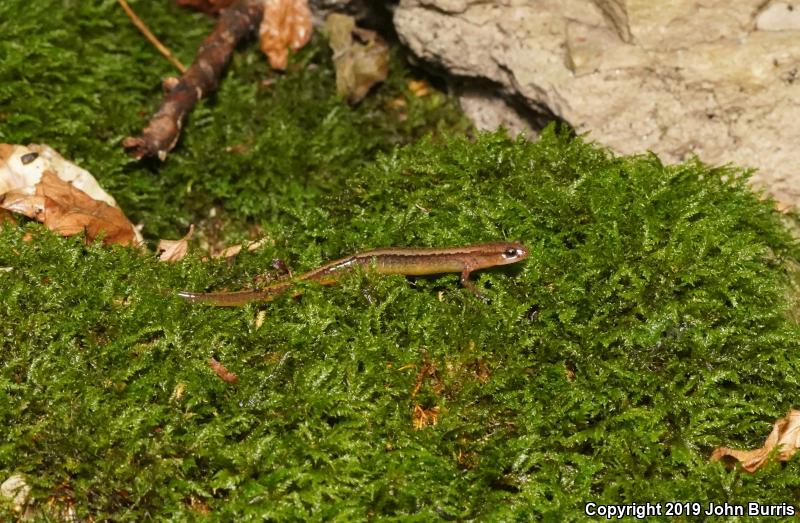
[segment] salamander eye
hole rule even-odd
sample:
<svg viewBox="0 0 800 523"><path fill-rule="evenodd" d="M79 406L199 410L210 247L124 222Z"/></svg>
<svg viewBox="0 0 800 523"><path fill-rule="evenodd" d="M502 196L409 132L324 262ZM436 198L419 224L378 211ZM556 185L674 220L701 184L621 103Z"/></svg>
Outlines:
<svg viewBox="0 0 800 523"><path fill-rule="evenodd" d="M503 253L503 257L507 259L515 258L519 256L521 254L520 253L519 249L511 247L513 248L511 248L506 249Z"/></svg>

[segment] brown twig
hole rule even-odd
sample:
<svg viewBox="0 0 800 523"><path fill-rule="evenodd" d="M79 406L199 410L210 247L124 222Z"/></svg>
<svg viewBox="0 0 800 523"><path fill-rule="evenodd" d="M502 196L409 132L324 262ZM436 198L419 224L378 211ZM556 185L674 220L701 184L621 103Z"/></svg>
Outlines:
<svg viewBox="0 0 800 523"><path fill-rule="evenodd" d="M207 93L214 91L237 43L242 39L256 30L262 18L264 5L262 0L237 0L233 5L222 11L214 30L203 42L194 61L181 78L168 78L164 80L165 96L163 102L139 137L126 137L122 144L135 159L155 156L163 161L178 140L184 119L197 101Z"/></svg>
<svg viewBox="0 0 800 523"><path fill-rule="evenodd" d="M131 20L132 22L148 40L152 44L156 47L161 54L183 74L186 70L186 67L176 58L174 56L167 47L162 44L159 40L149 29L145 24L136 14L128 4L126 0L118 0L119 4Z"/></svg>

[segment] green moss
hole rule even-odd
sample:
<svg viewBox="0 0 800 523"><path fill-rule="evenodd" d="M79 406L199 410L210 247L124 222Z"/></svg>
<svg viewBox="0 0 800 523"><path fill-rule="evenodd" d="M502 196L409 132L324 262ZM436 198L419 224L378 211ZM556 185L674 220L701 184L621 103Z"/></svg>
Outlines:
<svg viewBox="0 0 800 523"><path fill-rule="evenodd" d="M109 1L96 5L57 2L58 10L11 2L0 6L0 33L18 36L42 17L48 25L24 47L1 37L0 96L0 137L8 142L47 142L92 171L154 237L196 220L212 206L224 209L228 242L257 224L274 242L229 263L201 261L199 252L178 264L160 264L144 253L55 237L34 223L0 229L0 292L0 472L25 474L41 507L49 497L72 500L79 515L97 520L199 519L205 506L212 520L322 520L471 518L486 520L579 519L585 502L612 503L681 500L779 503L798 499L798 461L771 465L754 475L729 472L707 458L717 445L756 447L796 400L800 330L786 315L787 264L798 262L800 251L769 205L748 190L738 169L712 169L697 162L665 167L653 156L614 158L598 147L549 130L534 145L491 133L470 141L446 131L463 125L447 99L407 97L408 119L399 122L387 101L403 94L406 73L400 70L376 96L353 111L333 96L328 54L320 41L301 53L290 73L272 76L252 47L239 51L218 95L196 108L179 147L163 166L131 164L118 149L118 138L136 131L157 100L157 78L170 72ZM230 310L193 306L172 297L171 289L246 288L277 256L298 272L360 249L383 245L457 245L501 238L521 240L533 250L526 262L477 275L488 303L458 287L456 274L413 280L358 272L331 289L307 284L304 296ZM164 3L139 3L136 7L185 60L210 23ZM411 421L416 406L439 409L438 424L415 432ZM212 355L240 377L237 386L224 383L207 366ZM84 55L56 49L84 45ZM224 147L240 144L244 152L225 153Z"/></svg>

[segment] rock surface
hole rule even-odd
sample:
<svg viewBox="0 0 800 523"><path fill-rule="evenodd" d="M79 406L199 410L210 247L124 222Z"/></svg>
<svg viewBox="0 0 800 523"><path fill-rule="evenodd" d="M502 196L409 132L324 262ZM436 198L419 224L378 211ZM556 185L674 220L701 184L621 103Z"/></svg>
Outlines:
<svg viewBox="0 0 800 523"><path fill-rule="evenodd" d="M538 133L538 127L521 113L518 108L502 97L495 95L492 88L466 85L458 89L457 93L462 110L470 117L476 127L480 129L495 129L501 126L508 130L511 135L515 136L521 133L530 138L536 137Z"/></svg>
<svg viewBox="0 0 800 523"><path fill-rule="evenodd" d="M535 112L549 112L622 155L654 151L666 162L682 161L694 155L711 164L733 163L758 169L753 181L779 200L800 205L800 17L800 2L752 0L673 0L669 2L637 0L400 0L393 17L399 36L417 56L463 78L487 79L497 86L497 94L523 101Z"/></svg>
<svg viewBox="0 0 800 523"><path fill-rule="evenodd" d="M24 477L19 474L13 474L0 484L0 497L10 502L12 509L16 512L21 512L30 500L31 488L26 482Z"/></svg>

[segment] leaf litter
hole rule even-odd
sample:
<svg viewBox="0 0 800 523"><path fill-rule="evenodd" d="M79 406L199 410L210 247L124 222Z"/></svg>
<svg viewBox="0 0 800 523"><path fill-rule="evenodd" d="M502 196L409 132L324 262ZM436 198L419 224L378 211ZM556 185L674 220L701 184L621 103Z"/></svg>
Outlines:
<svg viewBox="0 0 800 523"><path fill-rule="evenodd" d="M104 191L89 172L66 160L58 153L47 145L23 145L0 144L0 208L35 219L52 231L64 236L86 233L87 242L101 237L104 244L140 245L143 239L135 226L128 220L111 195Z"/></svg>
<svg viewBox="0 0 800 523"><path fill-rule="evenodd" d="M271 65L274 69L283 70L288 66L288 50L296 51L303 47L310 40L312 32L312 23L311 14L307 0L264 0L264 12L259 29L260 48L267 56Z"/></svg>
<svg viewBox="0 0 800 523"><path fill-rule="evenodd" d="M329 38L329 44L334 53L333 57L336 74L337 91L341 95L345 96L352 105L362 100L374 85L385 80L388 74L389 54L389 47L376 32L356 27L354 17L335 13L328 16L325 23L325 28Z"/></svg>
<svg viewBox="0 0 800 523"><path fill-rule="evenodd" d="M721 461L729 465L739 462L744 470L752 473L766 464L773 452L777 452L776 456L779 461L787 461L795 454L800 446L800 410L790 410L786 416L777 420L774 424L773 428L762 447L754 450L738 450L726 447L720 447L714 450L711 456L712 461Z"/></svg>

